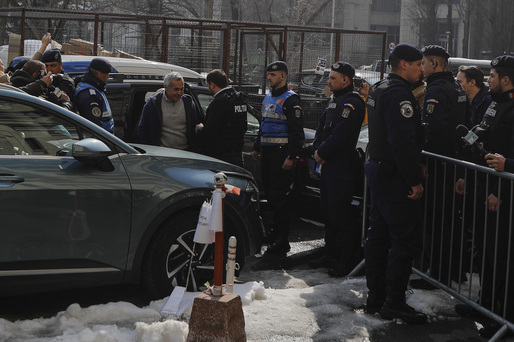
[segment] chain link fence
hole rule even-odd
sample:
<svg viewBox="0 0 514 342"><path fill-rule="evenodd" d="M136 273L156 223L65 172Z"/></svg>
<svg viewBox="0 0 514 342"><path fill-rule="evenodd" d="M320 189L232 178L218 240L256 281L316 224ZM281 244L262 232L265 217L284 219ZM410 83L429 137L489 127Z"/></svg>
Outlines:
<svg viewBox="0 0 514 342"><path fill-rule="evenodd" d="M288 86L300 94L306 110L306 125L315 127L327 101L326 83L331 65L336 61L341 60L351 63L357 69L357 75L363 77L371 84L379 80L383 74L374 66L383 64L386 49L384 32L344 30L321 27L306 27L245 22L222 21L188 18L172 18L161 16L147 16L107 13L99 13L21 8L1 8L0 13L0 57L6 64L19 55L31 56L41 47L41 39L47 31L52 35L52 47L60 48L65 55L89 55L138 58L174 64L205 74L216 67L225 70L234 84L247 93L263 94L268 93L265 66L275 60L287 61L289 68ZM324 62L326 69L317 70Z"/></svg>
<svg viewBox="0 0 514 342"><path fill-rule="evenodd" d="M64 53L71 54L136 57L180 65L204 74L215 68L223 68L235 82L260 84L265 82L264 66L275 60L285 60L289 65L291 74L314 69L318 66L318 58L326 59L328 67L337 60L347 61L357 68L364 65L371 65L382 59L385 52L385 32L361 31L352 31L319 27L302 27L245 22L222 21L120 14L24 9L2 8L0 12L0 44L10 46L10 50L15 56L26 55L39 48L41 37L47 32L51 33L56 46L60 46Z"/></svg>

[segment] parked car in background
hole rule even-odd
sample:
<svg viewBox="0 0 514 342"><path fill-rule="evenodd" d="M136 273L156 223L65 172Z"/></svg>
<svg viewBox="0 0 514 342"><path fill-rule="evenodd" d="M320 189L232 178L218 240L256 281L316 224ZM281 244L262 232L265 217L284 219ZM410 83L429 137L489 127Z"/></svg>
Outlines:
<svg viewBox="0 0 514 342"><path fill-rule="evenodd" d="M452 72L455 77L458 72L458 68L462 65L468 66L473 65L480 67L483 72L486 79L487 79L490 73L491 67L491 60L485 60L473 59L453 57L450 57L448 63L447 70Z"/></svg>
<svg viewBox="0 0 514 342"><path fill-rule="evenodd" d="M321 74L316 73L314 69L305 70L292 76L288 84L288 88L296 92L301 96L305 95L316 96L320 97L325 96L324 92L326 87L330 72L330 67ZM363 79L371 85L372 85L380 80L380 73L373 71L356 69L356 77L359 77ZM301 82L299 81L301 74Z"/></svg>
<svg viewBox="0 0 514 342"><path fill-rule="evenodd" d="M259 193L252 175L244 169L201 155L173 149L127 143L80 116L44 100L21 92L6 85L0 85L0 194L2 223L0 227L0 295L6 295L122 283L142 283L154 298L169 296L175 286L188 284L190 290L196 291L204 288L203 284L213 279L213 245L194 244L193 239L201 204L211 196L215 174L222 170L228 177L228 183L241 188L241 195L229 194L225 197L225 238L235 235L238 242L236 260L243 267L245 256L259 252L263 231L259 210Z"/></svg>

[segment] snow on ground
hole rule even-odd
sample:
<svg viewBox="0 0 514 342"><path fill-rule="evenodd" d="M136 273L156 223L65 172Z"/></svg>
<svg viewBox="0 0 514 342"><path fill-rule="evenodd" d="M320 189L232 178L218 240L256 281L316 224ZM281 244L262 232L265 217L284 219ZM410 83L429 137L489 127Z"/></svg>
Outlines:
<svg viewBox="0 0 514 342"><path fill-rule="evenodd" d="M243 274L239 279L246 282L235 291L241 296L245 320L245 329L248 341L299 341L367 341L371 331L384 328L390 321L383 320L378 316L367 315L363 311L366 295L365 279L361 277L346 280L329 278L326 273L318 270L269 270ZM182 319L161 317L160 311L168 298L152 302L148 307L141 308L126 302L111 303L83 308L76 304L72 304L64 311L51 318L43 318L11 322L0 318L0 341L11 342L156 342L186 342L188 331L188 320L191 308L187 310ZM456 301L443 291L427 291L417 290L408 296L408 304L429 315L431 321L447 319L443 313L452 311ZM194 298L194 294L186 294L190 298Z"/></svg>

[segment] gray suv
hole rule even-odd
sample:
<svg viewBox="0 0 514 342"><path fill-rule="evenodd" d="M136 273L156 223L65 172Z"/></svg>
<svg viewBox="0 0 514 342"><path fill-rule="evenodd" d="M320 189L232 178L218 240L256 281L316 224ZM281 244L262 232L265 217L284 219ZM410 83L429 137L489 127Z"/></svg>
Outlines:
<svg viewBox="0 0 514 342"><path fill-rule="evenodd" d="M241 195L227 194L225 201L225 241L232 235L237 237L237 261L242 267L246 257L259 251L263 233L259 209L259 193L252 175L244 169L202 155L166 148L127 143L80 116L44 100L0 86L0 195L2 223L0 229L0 294L5 295L122 283L143 283L154 298L167 297L176 285L188 286L189 290L200 290L213 276L213 245L194 244L193 239L201 204L211 196L215 174L221 170L227 175L229 183L241 188ZM121 106L129 104L130 87L120 85L113 90ZM125 118L116 117L125 124L125 133L130 134L133 128Z"/></svg>

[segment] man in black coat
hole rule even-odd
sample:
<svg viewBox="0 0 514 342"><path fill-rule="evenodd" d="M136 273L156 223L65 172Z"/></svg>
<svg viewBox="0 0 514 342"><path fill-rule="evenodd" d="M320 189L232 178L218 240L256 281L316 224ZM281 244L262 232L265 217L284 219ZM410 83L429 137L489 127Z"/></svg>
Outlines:
<svg viewBox="0 0 514 342"><path fill-rule="evenodd" d="M392 71L385 80L380 81L373 86L367 100L369 136L368 152L370 157L365 166L365 172L370 189L371 200L370 207L370 225L365 245L366 279L369 290L366 307L367 313L379 312L384 319L400 318L407 323L425 323L428 317L406 304L405 294L411 273L413 260L418 256L421 249L422 234L418 204L423 195L422 174L420 160L422 144L421 133L421 113L418 101L412 93L412 85L419 81L423 68L421 64L422 54L416 47L406 44L398 44L390 55Z"/></svg>
<svg viewBox="0 0 514 342"><path fill-rule="evenodd" d="M362 254L358 255L360 248L360 228L352 214L352 208L351 204L360 162L355 147L365 115L365 102L358 92L354 91L353 80L355 73L353 66L344 62L336 62L331 68L328 83L333 95L320 119L313 144L314 156L317 163L321 165L321 211L323 215L325 226L325 258L327 265L331 267L328 272L330 276L339 277L345 276L350 272L356 261L360 261Z"/></svg>
<svg viewBox="0 0 514 342"><path fill-rule="evenodd" d="M489 176L487 185L483 182L476 185L477 196L476 201L477 213L483 213L484 206L487 206L488 215L477 215L476 236L484 238L484 243L477 243L478 252L483 256L484 272L481 277L480 301L481 305L510 321L514 320L514 266L510 259L511 254L510 250L514 240L511 234L512 197L511 190L511 183L505 179L500 181L494 177ZM479 164L491 167L498 171L514 172L514 56L504 55L493 59L491 63L491 71L488 81L492 101L478 126L474 128L474 132L479 136L479 141L483 143L483 150L491 152L484 156L480 151L474 150L474 161ZM482 336L491 338L501 326L495 322L486 322L483 329L479 331ZM460 193L476 191L463 181L457 189ZM471 313L477 314L471 307L463 311L463 304L458 304L456 308L457 312L467 315Z"/></svg>
<svg viewBox="0 0 514 342"><path fill-rule="evenodd" d="M53 73L47 71L45 64L37 60L28 60L21 69L16 70L11 78L11 85L21 89L31 95L36 96L40 96L47 100L67 109L72 110L73 106L68 95L64 93L55 94L52 87L53 77Z"/></svg>
<svg viewBox="0 0 514 342"><path fill-rule="evenodd" d="M207 109L205 125L201 123L196 126L196 133L199 138L203 148L203 152L208 155L242 167L243 165L242 153L244 142L244 135L247 129L247 105L246 101L241 93L235 91L232 87L228 86L228 78L223 70L215 69L208 74L206 79L210 92L215 96Z"/></svg>
<svg viewBox="0 0 514 342"><path fill-rule="evenodd" d="M425 130L424 150L456 159L461 159L461 135L457 127L466 123L466 119L469 115L467 94L451 73L446 68L450 56L444 48L438 45L427 45L420 51L423 55L422 63L427 85L425 91L422 119ZM422 161L429 175L424 184L427 196L425 212L426 222L425 246L426 268L430 268L430 275L445 284L449 284L450 279L460 282L465 277L460 275L457 263L460 252L460 230L456 229L452 230L454 217L451 206L451 201L454 191L453 166L439 160L426 159ZM411 280L410 285L415 288L435 288L430 284L423 280ZM453 265L444 262L440 260L451 260ZM429 245L432 240L438 242ZM450 278L447 273L452 273Z"/></svg>
<svg viewBox="0 0 514 342"><path fill-rule="evenodd" d="M40 60L44 63L48 72L52 73L53 77L52 85L54 86L53 90L55 93L55 89L62 91L72 100L75 90L75 82L69 75L64 72L63 68L62 57L59 49L50 49L43 53Z"/></svg>
<svg viewBox="0 0 514 342"><path fill-rule="evenodd" d="M17 69L11 77L11 85L21 89L27 93L34 96L40 96L44 95L47 88L52 82L52 75L46 73L45 65L42 62L34 60L28 60L21 69Z"/></svg>

